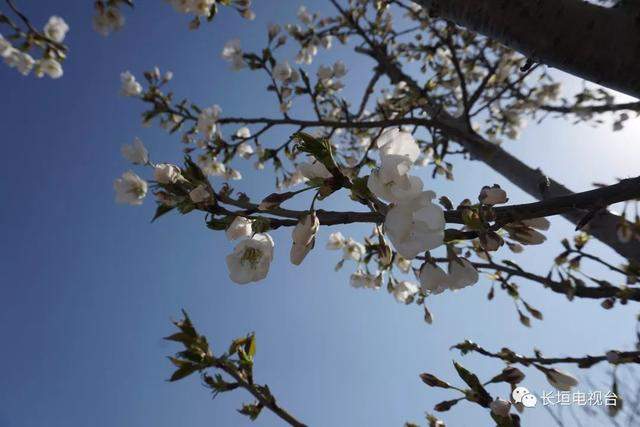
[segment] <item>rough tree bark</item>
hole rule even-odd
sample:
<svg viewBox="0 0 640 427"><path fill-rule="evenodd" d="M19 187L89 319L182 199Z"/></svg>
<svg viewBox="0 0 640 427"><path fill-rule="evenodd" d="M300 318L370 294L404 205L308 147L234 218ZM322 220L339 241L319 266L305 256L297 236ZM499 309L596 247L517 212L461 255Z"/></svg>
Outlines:
<svg viewBox="0 0 640 427"><path fill-rule="evenodd" d="M442 17L470 30L490 37L520 52L536 62L540 62L621 92L640 98L640 61L636 60L640 52L640 8L633 1L619 7L608 8L591 4L581 0L414 0L430 11L433 15Z"/></svg>

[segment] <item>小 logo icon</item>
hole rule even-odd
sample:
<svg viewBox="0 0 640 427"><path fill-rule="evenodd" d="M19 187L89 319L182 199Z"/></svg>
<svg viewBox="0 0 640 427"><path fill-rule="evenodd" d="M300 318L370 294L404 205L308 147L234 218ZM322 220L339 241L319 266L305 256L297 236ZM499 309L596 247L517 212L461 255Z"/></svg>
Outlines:
<svg viewBox="0 0 640 427"><path fill-rule="evenodd" d="M522 387L517 387L512 393L512 397L515 403L522 403L526 407L530 408L535 406L537 404L537 400L536 396L529 392L528 388Z"/></svg>

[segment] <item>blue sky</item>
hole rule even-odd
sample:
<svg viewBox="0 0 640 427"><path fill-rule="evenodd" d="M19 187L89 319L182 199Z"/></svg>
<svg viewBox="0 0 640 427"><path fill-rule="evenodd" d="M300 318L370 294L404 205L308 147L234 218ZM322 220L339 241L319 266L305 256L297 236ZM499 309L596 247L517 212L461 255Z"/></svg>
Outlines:
<svg viewBox="0 0 640 427"><path fill-rule="evenodd" d="M36 23L44 23L50 14L61 14L72 27L67 39L71 49L63 80L24 78L5 66L0 66L2 96L0 130L6 152L0 184L4 200L0 212L3 240L0 250L0 272L3 282L0 304L0 330L5 344L0 356L0 427L63 426L241 426L252 424L234 410L250 397L241 390L212 399L196 377L173 384L166 382L172 368L165 357L178 349L160 338L171 332L170 320L184 307L215 349L225 349L231 339L254 330L257 335L256 381L268 384L284 406L310 425L400 425L407 420L420 421L436 402L456 396L422 386L417 374L427 371L459 384L450 361L454 358L487 380L502 368L500 364L475 356L462 357L448 350L449 346L468 338L496 350L506 344L518 352L531 353L534 345L548 355L601 353L612 348L629 349L633 342L635 308L631 305L606 312L594 301L567 302L565 298L523 281L521 289L527 300L545 313L545 320L526 330L518 324L511 299L499 292L491 304L485 298L491 283L486 278L472 288L432 298L429 305L435 317L434 325L425 325L419 307L398 305L388 294L351 289L347 284L352 264L335 274L333 267L339 255L323 249L330 230L361 239L370 230L365 227L322 228L317 246L300 268L289 264L290 229L273 232L277 251L268 279L257 285L241 287L229 282L223 257L233 249L222 233L207 231L200 215L168 215L152 225L153 202L138 208L115 205L111 182L129 167L120 156L120 146L138 136L145 141L154 159L179 162L181 157L177 137L140 124L141 103L119 96L119 73L127 69L137 74L156 65L174 72L173 91L202 105L220 104L227 115L278 115L275 105L264 89L266 82L250 72L232 73L219 56L223 43L238 36L246 48L263 46L267 22L292 22L299 2L281 1L277 10L263 2L256 4L257 21L248 22L225 10L215 22L195 31L186 30L188 20L163 3L140 2L122 31L104 40L90 29L91 1L63 1L52 4L23 0L19 4ZM506 144L509 150L575 190L587 190L593 182L613 182L615 178L638 175L638 125L613 134L608 125L596 128L550 119L541 125L530 124L520 140ZM428 181L427 186L457 202L478 193L479 185L497 183L506 188L513 203L532 200L480 163L465 163L456 169L456 182ZM246 177L236 187L257 198L273 190L270 171L252 172L251 163L236 163ZM463 403L442 417L451 425L490 425L488 415L476 407ZM557 243L518 256L502 253L544 273L560 249ZM335 51L326 62L343 55L351 68L348 80L359 94L360 76L371 67L348 51ZM555 218L548 236L551 243L572 234L568 222ZM548 420L543 408L527 411L524 425L540 425ZM525 385L536 390L550 389L539 373L529 370ZM255 426L281 425L272 415L264 411ZM283 130L272 135L272 145L280 143L289 130ZM343 208L344 197L322 207ZM597 252L608 257L612 252L596 243ZM308 2L310 9L325 8L325 2ZM506 397L507 389L493 388L492 393Z"/></svg>

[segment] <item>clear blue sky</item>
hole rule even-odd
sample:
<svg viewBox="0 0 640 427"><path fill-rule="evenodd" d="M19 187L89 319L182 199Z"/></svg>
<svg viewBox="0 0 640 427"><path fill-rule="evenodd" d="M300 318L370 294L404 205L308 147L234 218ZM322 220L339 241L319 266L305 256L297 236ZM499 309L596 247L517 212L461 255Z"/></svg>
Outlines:
<svg viewBox="0 0 640 427"><path fill-rule="evenodd" d="M5 152L0 181L2 241L0 248L0 333L4 340L0 356L0 427L137 426L242 426L252 424L234 410L251 398L241 390L212 399L196 377L172 385L166 382L172 368L165 357L178 348L160 339L171 331L170 319L186 308L200 329L208 335L214 349L226 347L231 339L254 330L257 335L256 381L268 384L283 405L311 426L399 426L407 420L420 421L436 402L456 396L423 386L417 374L427 371L459 384L450 360L458 360L487 380L502 368L501 364L475 356L462 357L447 348L467 337L493 350L507 344L516 351L530 354L534 345L549 355L600 353L615 347L628 349L633 344L634 306L605 311L594 301L568 301L525 281L520 287L527 300L545 313L545 322L534 321L531 330L519 326L511 299L500 292L491 304L485 298L491 283L485 279L465 291L429 298L436 322L424 325L419 307L399 305L386 293L355 290L347 286L352 264L337 273L332 270L339 254L323 250L329 229L322 229L317 248L297 269L288 262L290 230L273 232L277 252L268 279L257 285L241 287L229 282L223 257L233 249L222 233L207 231L202 217L170 215L150 225L154 207L150 200L139 208L115 205L111 182L129 167L120 156L120 146L138 136L146 142L154 159L178 162L181 158L177 137L140 125L141 103L119 96L119 72L128 69L137 74L156 65L174 72L173 90L203 105L219 103L228 114L278 115L271 98L264 92L265 81L248 72L232 73L219 56L223 43L237 36L247 48L263 46L267 22L293 22L298 1L256 2L257 21L248 23L226 9L215 22L193 32L186 30L188 19L161 2L141 1L121 32L105 39L91 31L91 1L68 0L50 3L22 0L18 4L40 25L53 13L63 16L72 27L67 39L71 49L63 80L24 78L1 64L0 134ZM577 191L587 189L592 182L639 174L638 125L614 135L608 126L595 129L551 120L542 125L531 124L520 141L507 143L507 148ZM426 185L456 201L476 195L480 185L498 183L507 189L513 203L532 200L481 164L463 163L453 184L429 181ZM270 172L254 173L248 162L235 164L247 176L237 187L257 198L273 190ZM464 402L443 417L449 426L490 425L488 414ZM502 255L545 272L560 248L554 243L517 258L505 251ZM347 80L359 94L360 76L371 68L353 53L338 50L352 67ZM571 235L571 227L563 219L555 219L548 237L552 241ZM525 425L542 425L548 417L539 407L525 413ZM525 385L536 390L551 389L537 372L529 370ZM363 227L333 228L360 239L370 230ZM281 425L266 410L254 425ZM307 2L310 9L326 8L326 2ZM272 145L281 142L286 133L273 133ZM504 386L490 391L506 398ZM325 205L340 208L340 200ZM604 256L612 253L596 244Z"/></svg>

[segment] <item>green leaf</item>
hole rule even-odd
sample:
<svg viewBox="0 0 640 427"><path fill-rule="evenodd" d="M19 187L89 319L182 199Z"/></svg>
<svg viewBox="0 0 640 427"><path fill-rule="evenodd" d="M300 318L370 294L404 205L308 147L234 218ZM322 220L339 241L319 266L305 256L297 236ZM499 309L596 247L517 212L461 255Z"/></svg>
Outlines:
<svg viewBox="0 0 640 427"><path fill-rule="evenodd" d="M255 334L251 334L250 339L248 352L247 353L249 357L253 359L254 356L256 352L256 343Z"/></svg>
<svg viewBox="0 0 640 427"><path fill-rule="evenodd" d="M256 402L258 403L250 404L243 404L242 408L238 410L239 413L247 416L253 421L255 421L259 415L263 407L262 403Z"/></svg>
<svg viewBox="0 0 640 427"><path fill-rule="evenodd" d="M190 364L182 367L175 371L172 375L169 380L170 382L174 382L184 378L190 375L199 369L197 365Z"/></svg>
<svg viewBox="0 0 640 427"><path fill-rule="evenodd" d="M176 206L169 206L164 204L160 204L157 208L155 213L151 221L152 222L153 222L162 216L168 213L173 210Z"/></svg>
<svg viewBox="0 0 640 427"><path fill-rule="evenodd" d="M185 343L185 344L192 341L193 337L189 336L189 335L182 332L178 332L164 338L165 340L178 342Z"/></svg>
<svg viewBox="0 0 640 427"><path fill-rule="evenodd" d="M190 156L185 156L184 163L184 169L181 174L188 180L192 182L208 182L206 175L202 171L200 167L192 160Z"/></svg>

